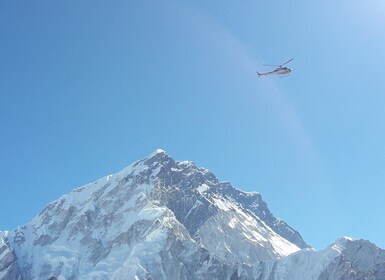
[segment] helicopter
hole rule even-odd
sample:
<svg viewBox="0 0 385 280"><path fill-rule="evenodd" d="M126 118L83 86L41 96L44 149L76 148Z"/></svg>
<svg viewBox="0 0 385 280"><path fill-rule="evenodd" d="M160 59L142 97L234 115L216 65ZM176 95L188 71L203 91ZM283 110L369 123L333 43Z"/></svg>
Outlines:
<svg viewBox="0 0 385 280"><path fill-rule="evenodd" d="M264 66L272 66L279 67L274 70L269 72L262 73L256 72L259 77L262 76L277 75L288 74L293 71L291 70L293 69L286 67L282 67L292 61L295 58L293 58L280 65L272 65L264 64Z"/></svg>

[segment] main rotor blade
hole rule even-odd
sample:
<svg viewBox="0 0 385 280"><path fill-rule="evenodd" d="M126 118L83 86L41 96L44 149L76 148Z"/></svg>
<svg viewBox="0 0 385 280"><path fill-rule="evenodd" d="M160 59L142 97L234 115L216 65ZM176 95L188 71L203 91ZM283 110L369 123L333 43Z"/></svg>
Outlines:
<svg viewBox="0 0 385 280"><path fill-rule="evenodd" d="M279 66L282 66L292 61L294 58L291 59L284 63Z"/></svg>
<svg viewBox="0 0 385 280"><path fill-rule="evenodd" d="M264 66L268 66L279 67L283 67L281 66L285 65L293 60L294 58L291 59L282 64L278 65L264 64L262 65Z"/></svg>

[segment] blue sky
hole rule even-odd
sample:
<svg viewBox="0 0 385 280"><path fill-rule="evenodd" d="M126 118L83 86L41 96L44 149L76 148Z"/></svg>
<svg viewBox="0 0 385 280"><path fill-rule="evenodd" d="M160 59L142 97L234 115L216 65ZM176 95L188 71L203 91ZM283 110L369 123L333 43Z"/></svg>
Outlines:
<svg viewBox="0 0 385 280"><path fill-rule="evenodd" d="M213 171L218 178L244 190L260 192L275 215L282 218L299 231L308 243L320 249L344 235L368 239L385 249L384 199L385 195L385 84L383 80L383 66L385 62L385 3L379 0L359 1L243 1L239 3L230 0L212 1L11 1L0 1L0 175L1 181L0 228L10 230L31 220L46 204L77 187L119 170L159 148L164 148L173 159L190 160ZM255 71L271 70L261 64L278 64L295 57L290 66L295 70L290 76L262 78L255 77Z"/></svg>

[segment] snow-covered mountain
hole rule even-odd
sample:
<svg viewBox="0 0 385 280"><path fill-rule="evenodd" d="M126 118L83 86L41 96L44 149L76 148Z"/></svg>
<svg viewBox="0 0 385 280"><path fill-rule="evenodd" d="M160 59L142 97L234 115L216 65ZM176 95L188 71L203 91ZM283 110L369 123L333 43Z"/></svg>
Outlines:
<svg viewBox="0 0 385 280"><path fill-rule="evenodd" d="M385 279L385 252L367 241L343 238L321 251L316 252L307 245L298 232L283 221L273 216L260 194L244 192L233 187L228 182L219 182L211 172L188 161L175 161L162 150L158 150L148 157L133 164L119 172L77 189L50 204L29 223L13 231L0 232L0 279L179 279L257 279L261 280L304 279Z"/></svg>

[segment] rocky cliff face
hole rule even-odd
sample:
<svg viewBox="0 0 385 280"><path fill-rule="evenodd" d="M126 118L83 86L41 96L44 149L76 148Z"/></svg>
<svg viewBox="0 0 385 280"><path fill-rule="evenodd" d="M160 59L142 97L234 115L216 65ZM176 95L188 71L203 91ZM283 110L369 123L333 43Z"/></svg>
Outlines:
<svg viewBox="0 0 385 280"><path fill-rule="evenodd" d="M213 174L206 169L197 167L192 162L184 161L175 161L162 150L158 150L146 158L137 162L117 173L75 190L50 204L28 224L10 232L3 232L0 236L0 279L107 279L294 279L366 279L356 277L376 277L367 279L381 279L384 271L384 252L372 244L348 239L341 240L323 251L317 252L309 248L298 232L281 220L274 217L258 193L248 193L234 188L228 183L219 182ZM366 256L375 254L371 262ZM339 278L343 275L349 278Z"/></svg>

